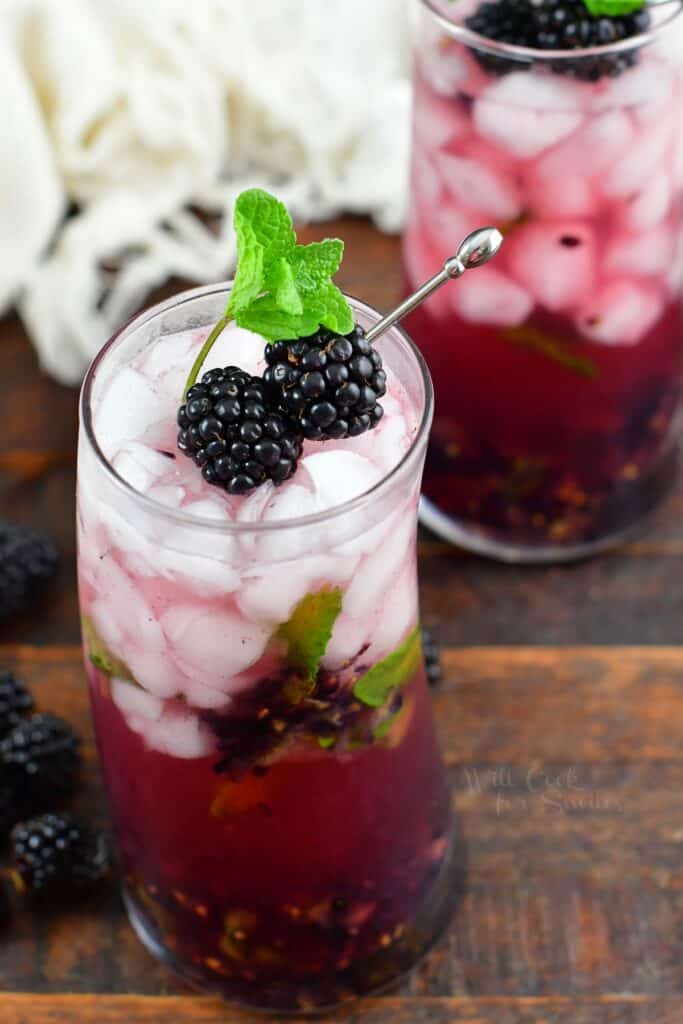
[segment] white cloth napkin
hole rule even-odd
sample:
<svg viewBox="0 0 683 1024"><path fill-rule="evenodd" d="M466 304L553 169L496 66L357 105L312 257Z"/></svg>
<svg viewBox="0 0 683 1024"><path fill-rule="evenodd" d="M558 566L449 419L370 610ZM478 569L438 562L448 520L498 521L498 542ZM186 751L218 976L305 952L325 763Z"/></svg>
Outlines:
<svg viewBox="0 0 683 1024"><path fill-rule="evenodd" d="M151 288L173 274L204 281L226 278L235 260L230 218L226 213L242 187L258 183L275 191L301 220L327 217L344 210L371 214L383 229L398 230L403 220L409 143L409 0L97 0L0 0L0 93L4 118L0 135L0 313L15 303L46 369L63 382L76 383L107 336L137 307ZM218 236L207 230L188 210L189 205L223 215Z"/></svg>

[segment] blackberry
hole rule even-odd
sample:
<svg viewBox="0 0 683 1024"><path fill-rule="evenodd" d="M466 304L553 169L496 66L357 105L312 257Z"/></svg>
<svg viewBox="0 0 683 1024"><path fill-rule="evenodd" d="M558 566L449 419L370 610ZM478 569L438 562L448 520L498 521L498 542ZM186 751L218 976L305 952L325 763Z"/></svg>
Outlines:
<svg viewBox="0 0 683 1024"><path fill-rule="evenodd" d="M0 739L9 733L35 706L31 695L22 683L12 673L0 671Z"/></svg>
<svg viewBox="0 0 683 1024"><path fill-rule="evenodd" d="M485 2L465 21L468 28L489 39L544 50L575 50L600 46L609 46L647 31L650 25L650 13L645 10L614 17L592 15L581 0L502 0L496 3ZM550 67L556 73L588 81L596 81L605 76L614 77L636 64L638 59L637 50L620 53L606 53L570 61L565 58L551 62ZM528 67L516 61L473 50L475 57L487 70L503 73Z"/></svg>
<svg viewBox="0 0 683 1024"><path fill-rule="evenodd" d="M7 522L0 522L0 619L25 609L30 599L55 572L58 559L57 552L51 540L45 535L25 526Z"/></svg>
<svg viewBox="0 0 683 1024"><path fill-rule="evenodd" d="M296 419L305 438L318 441L351 437L361 434L375 426L384 414L378 401L386 392L386 378L380 355L367 340L363 330L357 326L349 335L339 335L323 328L310 337L289 341L276 342L266 348L265 357L268 365L264 373L264 379L270 398Z"/></svg>
<svg viewBox="0 0 683 1024"><path fill-rule="evenodd" d="M203 375L201 382L192 387L178 413L178 447L200 467L206 480L231 494L242 495L269 480L276 484L284 482L295 473L302 448L301 433L292 418L277 409L268 398L264 381L234 366L212 370Z"/></svg>
<svg viewBox="0 0 683 1024"><path fill-rule="evenodd" d="M109 856L104 836L98 831L69 815L49 813L17 825L11 833L14 858L12 877L18 889L39 892L85 887L102 879L109 871Z"/></svg>
<svg viewBox="0 0 683 1024"><path fill-rule="evenodd" d="M0 743L0 773L4 785L10 787L16 801L26 810L35 810L52 800L66 797L73 791L80 760L80 740L67 722L52 714L38 714L16 726Z"/></svg>
<svg viewBox="0 0 683 1024"><path fill-rule="evenodd" d="M438 685L442 677L442 672L440 660L440 651L431 634L427 629L422 629L422 643L427 679L429 686L434 687Z"/></svg>

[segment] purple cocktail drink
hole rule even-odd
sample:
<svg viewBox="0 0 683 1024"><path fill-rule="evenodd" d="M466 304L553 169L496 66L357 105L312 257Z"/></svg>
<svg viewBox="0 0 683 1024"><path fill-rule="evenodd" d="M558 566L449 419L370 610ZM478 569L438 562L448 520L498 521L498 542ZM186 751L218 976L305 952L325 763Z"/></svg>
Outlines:
<svg viewBox="0 0 683 1024"><path fill-rule="evenodd" d="M431 386L425 367L405 335L393 328L378 344L387 378L382 418L373 429L336 440L306 441L290 478L247 488L242 477L259 469L246 458L228 493L207 482L224 457L208 418L196 423L213 447L198 457L204 476L183 453L192 441L193 390L180 413L182 452L176 446L176 410L187 372L226 304L224 288L189 292L141 315L112 340L95 362L84 385L79 463L79 575L85 651L99 748L119 841L127 904L134 926L149 948L186 979L244 1004L278 1010L305 1010L334 1004L387 984L415 963L443 928L452 908L455 863L449 795L434 732L420 643L415 553L416 516L421 472L431 415ZM237 365L255 380L265 372L264 339L231 323L223 330L200 371ZM216 408L227 424L233 385L220 380ZM270 450L249 436L253 422L232 445L248 443L267 466ZM353 301L353 316L362 329L379 319L370 308ZM350 361L350 373L364 372L365 363Z"/></svg>
<svg viewBox="0 0 683 1024"><path fill-rule="evenodd" d="M638 12L629 21L591 18L578 0L440 3L424 0L415 72L416 91L411 213L404 244L407 285L410 289L449 253L462 234L485 222L498 224L506 238L497 262L430 300L407 321L429 363L437 388L436 416L425 477L425 520L442 534L473 549L511 559L531 561L579 556L613 543L658 504L673 479L680 410L683 339L680 294L683 164L681 54L681 18L676 7L646 34L650 16ZM591 50L568 48L577 31L610 43Z"/></svg>

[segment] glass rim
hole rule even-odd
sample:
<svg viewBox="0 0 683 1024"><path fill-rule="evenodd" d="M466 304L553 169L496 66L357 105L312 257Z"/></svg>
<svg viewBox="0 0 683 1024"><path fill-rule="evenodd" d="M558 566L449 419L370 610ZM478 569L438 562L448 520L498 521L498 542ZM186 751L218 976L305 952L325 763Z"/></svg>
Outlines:
<svg viewBox="0 0 683 1024"><path fill-rule="evenodd" d="M471 48L493 55L523 62L541 62L575 61L587 58L631 51L653 43L664 28L671 24L683 11L683 0L672 4L673 9L662 20L647 31L617 42L582 48L572 49L545 50L492 40L456 22L439 8L439 0L420 0L421 5L448 35Z"/></svg>
<svg viewBox="0 0 683 1024"><path fill-rule="evenodd" d="M397 323L386 333L395 333L409 352L419 373L424 393L424 405L418 427L408 449L393 467L369 488L353 498L315 513L268 522L244 523L225 522L195 515L165 505L140 492L118 473L99 445L94 429L91 398L97 372L112 349L137 326L141 326L165 312L197 299L228 293L233 284L232 280L185 290L132 316L111 336L94 357L87 371L81 388L79 404L81 430L98 462L117 489L156 516L174 524L219 534L265 534L317 525L356 510L378 497L398 480L410 473L428 436L434 413L434 393L432 380L423 356L405 330ZM376 323L383 314L356 297L344 293L354 309L368 314Z"/></svg>

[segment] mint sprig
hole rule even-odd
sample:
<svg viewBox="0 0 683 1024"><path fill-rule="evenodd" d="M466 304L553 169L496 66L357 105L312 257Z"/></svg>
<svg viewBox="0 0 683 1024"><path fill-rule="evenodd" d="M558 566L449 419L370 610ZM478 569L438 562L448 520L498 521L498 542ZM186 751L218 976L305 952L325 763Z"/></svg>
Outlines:
<svg viewBox="0 0 683 1024"><path fill-rule="evenodd" d="M583 0L585 6L591 15L598 17L618 17L630 14L641 9L644 5L643 0Z"/></svg>
<svg viewBox="0 0 683 1024"><path fill-rule="evenodd" d="M304 337L315 333L321 325L339 334L349 334L354 328L353 313L343 294L331 280L341 264L344 248L342 240L330 239L306 245L298 245L291 218L284 204L263 190L255 188L242 192L235 203L234 226L237 238L238 262L232 291L224 314L206 340L192 368L184 392L185 396L195 382L212 346L229 322L234 321L242 327L260 334L269 342Z"/></svg>
<svg viewBox="0 0 683 1024"><path fill-rule="evenodd" d="M392 690L405 684L417 670L421 662L422 656L421 634L418 626L412 631L404 642L393 652L370 669L356 681L353 691L355 697L369 707L378 708L383 706Z"/></svg>
<svg viewBox="0 0 683 1024"><path fill-rule="evenodd" d="M288 644L287 662L308 680L314 680L332 634L333 628L342 606L342 591L338 588L324 588L317 592L306 595L298 604L287 622L280 626L276 635Z"/></svg>

